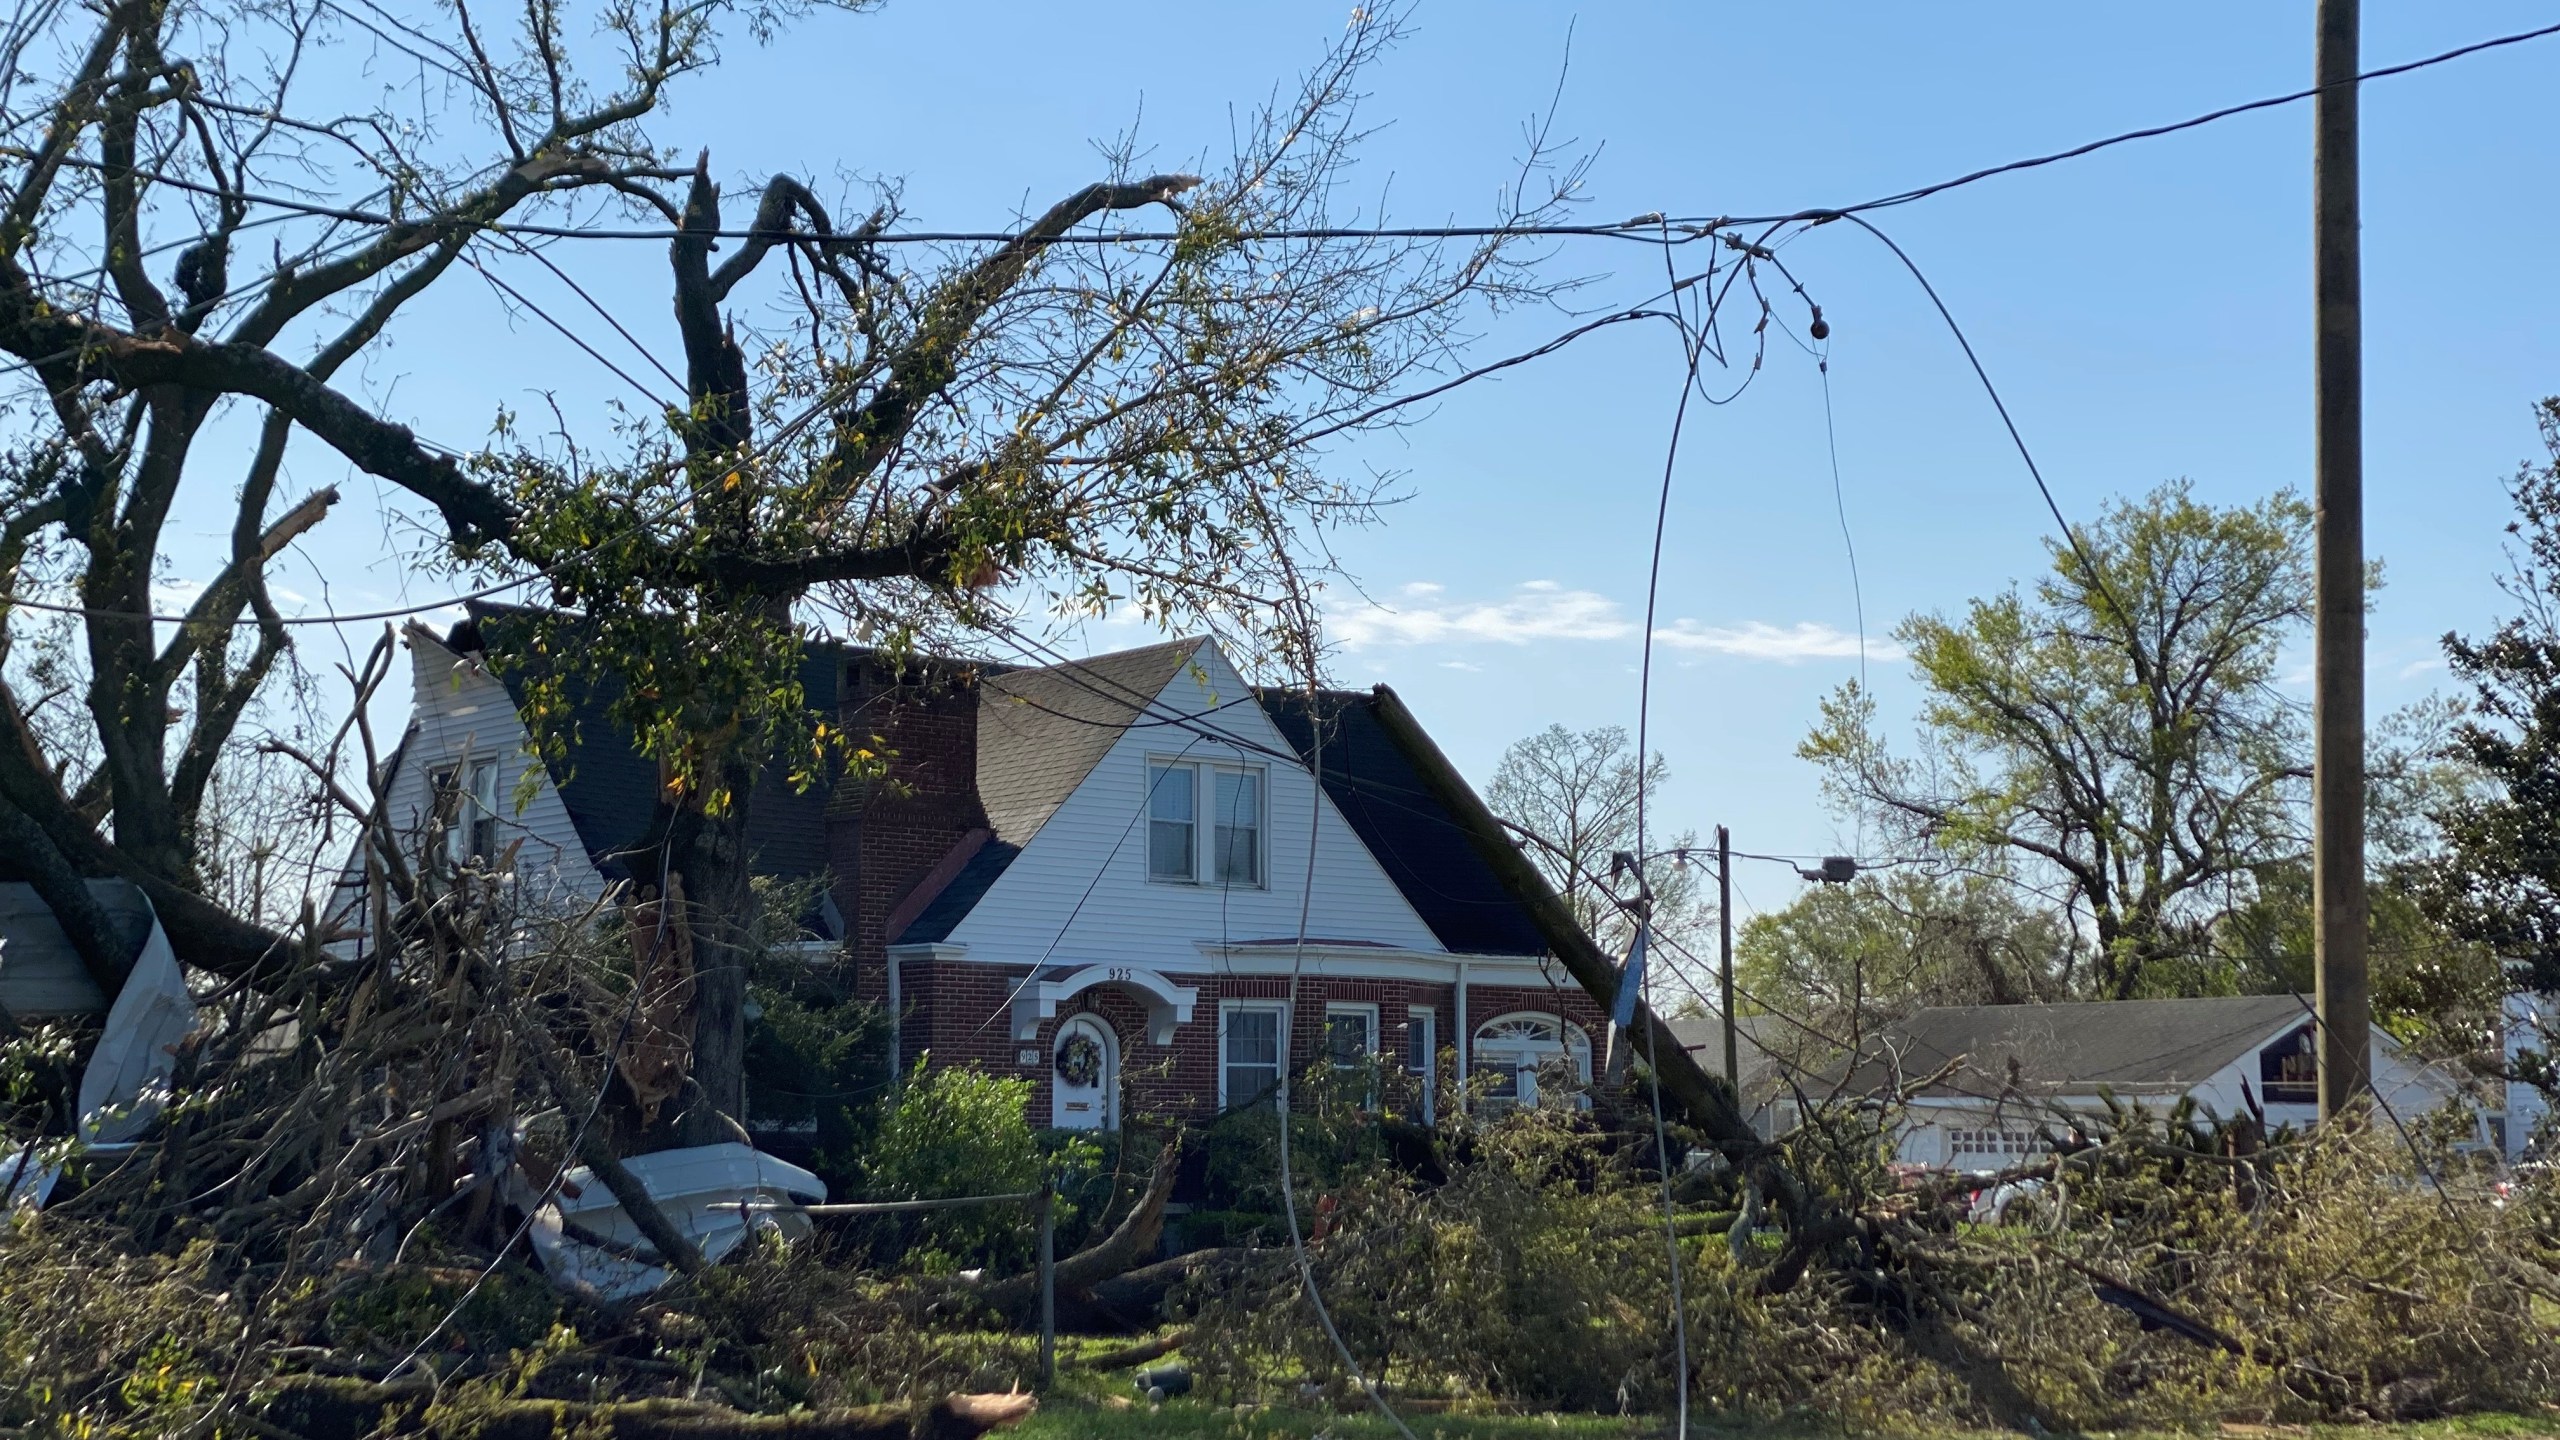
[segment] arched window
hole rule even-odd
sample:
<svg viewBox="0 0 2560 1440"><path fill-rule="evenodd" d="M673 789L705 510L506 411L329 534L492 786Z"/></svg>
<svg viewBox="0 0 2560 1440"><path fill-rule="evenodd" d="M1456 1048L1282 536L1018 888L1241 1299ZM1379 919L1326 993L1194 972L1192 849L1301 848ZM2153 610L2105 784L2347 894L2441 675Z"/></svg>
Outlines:
<svg viewBox="0 0 2560 1440"><path fill-rule="evenodd" d="M1468 1059L1471 1073L1492 1076L1488 1099L1495 1104L1537 1105L1541 1097L1541 1076L1553 1100L1570 1093L1580 1100L1579 1092L1592 1078L1591 1044L1584 1031L1552 1014L1517 1012L1496 1017L1477 1027Z"/></svg>

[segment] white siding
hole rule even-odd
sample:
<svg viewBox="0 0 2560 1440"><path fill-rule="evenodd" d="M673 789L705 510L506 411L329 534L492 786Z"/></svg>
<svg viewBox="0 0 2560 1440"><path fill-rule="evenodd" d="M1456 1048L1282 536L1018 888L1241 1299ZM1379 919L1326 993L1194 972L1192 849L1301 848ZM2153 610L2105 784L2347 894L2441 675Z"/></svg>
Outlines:
<svg viewBox="0 0 2560 1440"><path fill-rule="evenodd" d="M421 628L412 627L405 636L413 660L413 713L386 802L393 825L411 839L409 850L415 854L431 808L430 778L468 755L498 762L499 848L518 843L516 870L525 883L528 903L585 904L602 897L604 885L580 842L566 808L539 761L527 751L526 734L505 686L474 661L457 655ZM519 806L518 789L529 770L536 777L531 795ZM351 857L347 878L361 876L361 857Z"/></svg>
<svg viewBox="0 0 2560 1440"><path fill-rule="evenodd" d="M2242 1080L2260 1100L2269 1125L2306 1128L2318 1120L2318 1106L2312 1103L2264 1103L2260 1054L2267 1046L2289 1037L2300 1026L2292 1024L2188 1091L2201 1110L2223 1118L2248 1113L2241 1092ZM2443 1075L2411 1063L2385 1033L2377 1028L2371 1033L2371 1063L2377 1100L2388 1113L2406 1121L2452 1100L2458 1088Z"/></svg>
<svg viewBox="0 0 2560 1440"><path fill-rule="evenodd" d="M1215 964L1198 951L1202 943L1290 939L1298 935L1308 853L1310 806L1320 804L1313 905L1305 929L1313 939L1361 941L1436 954L1444 949L1301 764L1283 758L1294 753L1255 701L1242 679L1212 645L1201 647L1198 665L1178 672L1162 691L1156 713L1200 715L1199 727L1232 740L1206 740L1183 726L1139 724L1126 731L947 939L974 962L1133 965L1163 971L1208 972ZM1266 775L1265 886L1250 888L1151 881L1146 869L1148 762L1175 758L1264 766Z"/></svg>

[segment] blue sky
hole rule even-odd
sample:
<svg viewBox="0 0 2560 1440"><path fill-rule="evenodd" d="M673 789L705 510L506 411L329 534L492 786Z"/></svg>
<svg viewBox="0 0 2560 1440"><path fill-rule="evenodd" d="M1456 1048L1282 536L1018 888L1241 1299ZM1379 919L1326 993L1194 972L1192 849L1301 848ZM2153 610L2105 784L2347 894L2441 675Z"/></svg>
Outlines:
<svg viewBox="0 0 2560 1440"><path fill-rule="evenodd" d="M1402 223L1485 218L1572 45L1556 130L1593 153L1587 214L1746 213L1846 202L2307 83L2311 5L1534 4L1429 0L1410 40L1370 77L1365 175ZM2309 107L2294 106L1976 186L1881 215L1965 324L2070 515L2180 475L2222 504L2310 484ZM1508 741L1548 724L1633 726L1645 551L1679 371L1671 335L1627 329L1452 397L1420 425L1337 457L1401 472L1411 498L1338 548L1382 611L1337 595L1338 683L1392 682L1480 782ZM2560 386L2560 334L2550 278L2560 41L2540 41L2366 88L2368 538L2388 577L2371 624L2372 701L2380 712L2442 685L2436 638L2496 615L2503 477L2536 448L2529 405ZM818 17L769 48L738 40L721 70L685 84L659 135L710 154L736 192L769 172L898 178L915 226L985 228L1100 176L1094 141L1136 125L1164 169L1225 148L1230 117L1315 58L1346 17L1340 3L1054 5L894 0L876 15ZM1823 391L1810 359L1784 340L1737 403L1691 417L1670 511L1653 729L1676 777L1661 816L1672 829L1731 824L1739 847L1793 853L1849 847L1793 750L1825 692L1856 673L1857 617L1824 438ZM2051 520L1927 299L1879 245L1838 225L1798 241L1786 259L1830 317L1841 495L1862 578L1870 673L1889 707L1910 699L1884 635L1907 612L1945 609L2039 571ZM464 282L405 324L363 382L431 437L470 445L500 405L594 416L622 383ZM357 477L346 510L300 551L284 584L346 608L449 588L404 571L372 483ZM2548 21L2547 5L2368 5L2368 67ZM592 263L594 289L664 358L675 354L658 247L630 245ZM1557 271L1593 275L1590 303L1643 296L1660 277L1650 252L1593 241L1559 249ZM305 441L293 463L304 484L344 479L343 467ZM1742 876L1749 901L1782 904L1796 883L1776 871ZM1558 327L1549 316L1505 323L1483 355Z"/></svg>

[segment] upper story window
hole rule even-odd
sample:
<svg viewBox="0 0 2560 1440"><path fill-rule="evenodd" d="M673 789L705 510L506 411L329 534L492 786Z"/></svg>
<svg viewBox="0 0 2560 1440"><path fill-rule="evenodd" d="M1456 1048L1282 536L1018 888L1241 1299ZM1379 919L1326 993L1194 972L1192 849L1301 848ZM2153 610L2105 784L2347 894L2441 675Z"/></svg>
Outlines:
<svg viewBox="0 0 2560 1440"><path fill-rule="evenodd" d="M1149 877L1162 880L1189 881L1197 877L1196 770L1188 765L1150 765L1149 770Z"/></svg>
<svg viewBox="0 0 2560 1440"><path fill-rule="evenodd" d="M2260 1053L2261 1100L2265 1103L2316 1103L2318 1098L2318 1066L2312 1025L2307 1023L2286 1037L2265 1047Z"/></svg>
<svg viewBox="0 0 2560 1440"><path fill-rule="evenodd" d="M1148 765L1148 875L1158 881L1239 886L1259 886L1264 882L1265 776L1260 768L1168 760ZM1209 812L1205 826L1200 813L1205 795Z"/></svg>
<svg viewBox="0 0 2560 1440"><path fill-rule="evenodd" d="M472 761L466 766L448 766L432 773L433 793L440 804L448 794L453 797L445 837L446 857L457 867L474 860L487 861L496 855L498 848L498 765L494 759Z"/></svg>

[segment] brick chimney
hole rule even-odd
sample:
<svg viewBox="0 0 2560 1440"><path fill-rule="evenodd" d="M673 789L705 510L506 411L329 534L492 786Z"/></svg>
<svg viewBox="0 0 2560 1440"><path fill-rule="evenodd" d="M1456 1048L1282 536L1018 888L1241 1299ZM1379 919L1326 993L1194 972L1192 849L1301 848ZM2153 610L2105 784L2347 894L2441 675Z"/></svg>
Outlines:
<svg viewBox="0 0 2560 1440"><path fill-rule="evenodd" d="M875 1000L885 998L885 924L892 911L987 821L975 787L980 676L975 666L920 658L901 664L878 652L858 652L848 657L840 691L839 723L855 745L887 757L886 775L839 785L828 811L828 846L837 902L847 924L847 946L862 994Z"/></svg>

